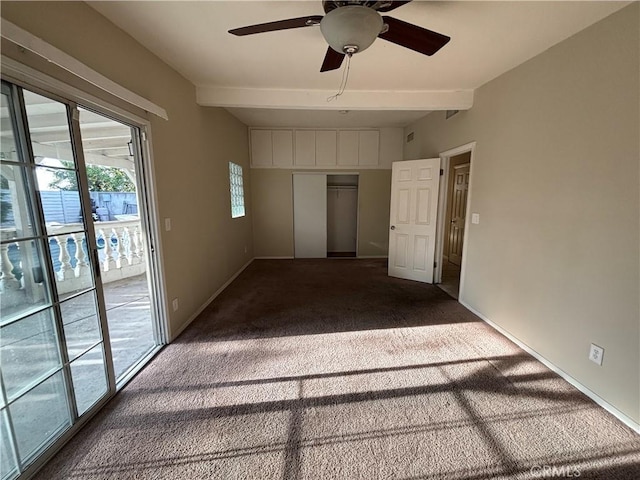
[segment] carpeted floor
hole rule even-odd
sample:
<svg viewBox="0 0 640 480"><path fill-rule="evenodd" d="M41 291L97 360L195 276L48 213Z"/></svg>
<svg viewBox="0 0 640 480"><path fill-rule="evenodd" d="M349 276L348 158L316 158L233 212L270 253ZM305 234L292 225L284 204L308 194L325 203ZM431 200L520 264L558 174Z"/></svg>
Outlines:
<svg viewBox="0 0 640 480"><path fill-rule="evenodd" d="M437 287L387 277L384 260L263 260L253 262L174 343L167 347L39 473L38 479L383 479L525 479L563 477L622 479L640 478L640 437L574 388L489 327Z"/></svg>

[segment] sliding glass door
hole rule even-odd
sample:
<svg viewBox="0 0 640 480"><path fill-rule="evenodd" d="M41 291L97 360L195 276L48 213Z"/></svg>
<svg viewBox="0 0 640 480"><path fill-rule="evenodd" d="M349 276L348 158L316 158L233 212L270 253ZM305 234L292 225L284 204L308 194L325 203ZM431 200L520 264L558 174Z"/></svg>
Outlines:
<svg viewBox="0 0 640 480"><path fill-rule="evenodd" d="M147 260L148 254L141 215L143 202L137 184L140 176L135 161L137 149L137 129L93 111L79 108L79 121L93 218L98 246L98 258L101 267L103 288L115 377L117 383L126 377L133 367L159 343L155 327L156 321L152 304L152 292Z"/></svg>
<svg viewBox="0 0 640 480"><path fill-rule="evenodd" d="M135 153L140 151L136 129L85 109L63 99L57 99L2 82L0 153L1 168L0 277L0 474L1 480L16 478L77 423L115 392L117 383L134 370L160 343L148 267L146 232L137 207L143 203L136 190Z"/></svg>

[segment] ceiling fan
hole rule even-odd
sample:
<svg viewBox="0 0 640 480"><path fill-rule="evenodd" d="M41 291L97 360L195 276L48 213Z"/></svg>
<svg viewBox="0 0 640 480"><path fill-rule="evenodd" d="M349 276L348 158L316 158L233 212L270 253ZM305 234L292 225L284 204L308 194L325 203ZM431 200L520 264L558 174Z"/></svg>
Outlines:
<svg viewBox="0 0 640 480"><path fill-rule="evenodd" d="M228 32L238 36L319 25L323 36L329 45L320 72L339 69L345 57L363 51L371 45L377 37L429 56L434 54L450 41L450 37L388 16L383 16L379 12L386 13L412 1L324 0L322 3L326 16L314 15L271 22L233 29Z"/></svg>

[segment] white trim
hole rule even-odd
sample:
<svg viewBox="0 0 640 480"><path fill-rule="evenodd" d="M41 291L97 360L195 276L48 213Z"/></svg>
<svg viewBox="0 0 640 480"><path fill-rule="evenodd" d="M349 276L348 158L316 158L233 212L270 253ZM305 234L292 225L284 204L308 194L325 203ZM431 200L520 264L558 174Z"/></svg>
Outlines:
<svg viewBox="0 0 640 480"><path fill-rule="evenodd" d="M391 170L391 167L386 165L382 166L381 165L375 166L341 166L337 165L335 166L331 165L331 166L324 165L322 166L250 166L250 169L254 170L267 169L294 170L298 170L302 171L309 170L319 170L328 172L331 175L335 175L335 172L341 172L337 174L344 175L349 174L349 170L356 168L359 170ZM323 172L315 172L319 174Z"/></svg>
<svg viewBox="0 0 640 480"><path fill-rule="evenodd" d="M361 259L388 259L388 255L367 255L363 256L359 256L356 258Z"/></svg>
<svg viewBox="0 0 640 480"><path fill-rule="evenodd" d="M171 340L169 341L173 342L210 304L213 301L242 273L254 260L255 258L250 260L243 266L231 277L210 297L196 310L178 330L174 334L172 331Z"/></svg>
<svg viewBox="0 0 640 480"><path fill-rule="evenodd" d="M415 90L411 91L357 90L349 90L349 95L342 96L330 103L326 99L335 93L335 90L279 89L205 86L196 86L196 102L202 106L265 108L284 109L310 109L329 110L342 109L375 110L446 110L450 109L467 110L473 106L474 90L434 91Z"/></svg>
<svg viewBox="0 0 640 480"><path fill-rule="evenodd" d="M125 118L137 124L149 124L148 119L139 116L111 104L106 101L67 84L35 69L6 56L2 55L0 61L2 68L2 76L11 82L24 84L33 87L39 88L48 92L65 98L69 98L78 103L87 106L97 106L106 112L110 112L120 117Z"/></svg>
<svg viewBox="0 0 640 480"><path fill-rule="evenodd" d="M470 180L468 188L467 197L465 225L465 231L463 237L463 247L458 298L461 304L464 297L464 288L465 284L468 242L470 219L470 211L472 192L474 161L476 142L474 141L468 143L444 152L440 153L441 163L446 163L447 167L444 174L441 178L441 185L445 176L448 180L449 159L463 153L470 152ZM440 230L436 237L436 259L442 258L444 241L444 223L446 215L446 197L442 201L442 194L439 199L438 214L438 226ZM434 277L434 282L436 277L441 283L442 269L442 260L437 265ZM448 194L446 186L449 184L445 184L445 190L444 195Z"/></svg>
<svg viewBox="0 0 640 480"><path fill-rule="evenodd" d="M164 345L170 342L170 317L168 309L168 300L164 264L164 260L158 203L157 185L155 179L155 173L152 136L150 125L147 121L144 126L140 126L144 183L146 198L146 211L148 216L149 234L155 251L149 255L153 257L153 271L156 275L155 284L159 287L155 293L156 297L157 311L159 315L158 322L160 329L160 339Z"/></svg>
<svg viewBox="0 0 640 480"><path fill-rule="evenodd" d="M125 88L96 71L59 49L3 18L1 22L1 36L6 39L32 52L102 90L144 110L162 118L168 120L167 112L161 107L141 96Z"/></svg>
<svg viewBox="0 0 640 480"><path fill-rule="evenodd" d="M436 222L436 234L435 257L436 266L434 270L434 276L433 283L437 284L442 282L442 271L444 260L443 261L444 242L445 240L444 235L446 216L448 188L450 157L440 154L441 164L440 166L443 173L440 177L439 193L438 200L438 210Z"/></svg>
<svg viewBox="0 0 640 480"><path fill-rule="evenodd" d="M640 434L640 424L636 422L602 398L594 392L567 373L562 370L537 352L476 310L464 301L458 301L466 308L481 319L488 325L506 337L546 366L584 394L600 406L616 417L622 422Z"/></svg>

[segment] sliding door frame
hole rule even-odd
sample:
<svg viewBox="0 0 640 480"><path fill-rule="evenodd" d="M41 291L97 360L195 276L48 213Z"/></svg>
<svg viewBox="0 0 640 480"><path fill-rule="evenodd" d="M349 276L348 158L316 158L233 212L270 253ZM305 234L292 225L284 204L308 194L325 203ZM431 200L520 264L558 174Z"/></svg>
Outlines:
<svg viewBox="0 0 640 480"><path fill-rule="evenodd" d="M151 139L151 122L147 119L123 109L7 57L2 56L2 79L17 86L62 102L68 105L73 117L77 115L79 105L131 127L140 134L134 135L135 165L138 172L137 179L138 197L141 204L138 210L146 234L148 275L151 288L150 293L157 315L154 325L154 336L158 344L149 355L154 355L169 342L169 331L166 287L164 279L164 270L157 204L157 192L153 164L153 153ZM79 417L72 419L74 423L38 458L25 469L19 478L29 478L45 465L81 428L105 406L114 396L145 364L138 364L133 368L116 384L113 368L108 367L108 394ZM76 158L82 170L86 172L78 118L71 118L71 123L73 147L78 154ZM83 214L91 216L90 203L88 199L88 186L86 176L80 175ZM111 349L107 332L106 336L103 332L104 354L108 363L112 366ZM95 242L94 222L88 221L89 233L94 233L89 243L92 256ZM100 314L106 323L106 314L103 301L100 301ZM95 280L100 284L98 295L103 295L101 278ZM68 397L74 402L72 394Z"/></svg>

